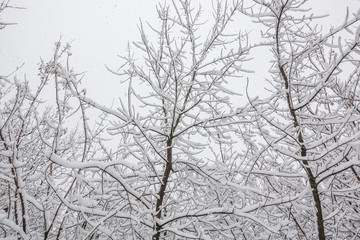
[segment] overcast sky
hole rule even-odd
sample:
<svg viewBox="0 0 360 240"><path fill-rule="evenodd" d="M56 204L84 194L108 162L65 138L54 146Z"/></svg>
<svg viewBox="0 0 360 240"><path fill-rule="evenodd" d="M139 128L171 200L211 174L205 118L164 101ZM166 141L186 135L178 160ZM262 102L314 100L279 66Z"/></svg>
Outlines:
<svg viewBox="0 0 360 240"><path fill-rule="evenodd" d="M25 9L8 9L1 15L1 21L16 23L0 31L0 75L6 75L25 62L23 69L18 73L20 78L25 73L30 82L36 77L37 65L41 57L45 60L49 59L53 53L54 43L61 38L63 43L71 42L73 55L72 61L76 71L81 72L86 71L85 82L89 90L94 89L102 92L106 91L109 81L114 81L114 77L105 70L104 64L115 67L120 63L117 55L124 53L128 41L132 42L139 39L137 25L140 19L151 22L156 20L156 4L159 0L75 0L12 0L11 4ZM329 26L340 24L346 11L348 5L351 11L356 11L360 6L360 0L310 0L309 4L314 8L314 13L331 15L323 23ZM211 0L202 0L203 5L210 4Z"/></svg>

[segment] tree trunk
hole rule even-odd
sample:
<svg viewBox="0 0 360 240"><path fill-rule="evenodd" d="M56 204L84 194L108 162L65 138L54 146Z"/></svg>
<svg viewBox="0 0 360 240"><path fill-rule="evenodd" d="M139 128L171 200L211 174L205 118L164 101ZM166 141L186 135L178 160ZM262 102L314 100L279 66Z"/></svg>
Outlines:
<svg viewBox="0 0 360 240"><path fill-rule="evenodd" d="M160 219L162 215L162 206L168 181L172 167L172 138L170 137L167 142L167 155L166 160L167 160L160 188L158 195L158 199L156 203L156 210L157 214L156 215L156 219ZM156 225L156 232L151 239L155 240L159 240L160 236L160 231L162 227L157 222Z"/></svg>

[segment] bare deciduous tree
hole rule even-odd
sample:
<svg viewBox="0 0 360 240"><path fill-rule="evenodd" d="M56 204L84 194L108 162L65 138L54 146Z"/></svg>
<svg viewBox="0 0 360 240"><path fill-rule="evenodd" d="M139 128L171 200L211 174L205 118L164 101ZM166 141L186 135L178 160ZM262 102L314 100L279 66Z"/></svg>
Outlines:
<svg viewBox="0 0 360 240"><path fill-rule="evenodd" d="M122 238L145 238L151 235L153 239L182 237L195 239L202 238L227 238L234 235L234 226L241 218L249 219L272 230L267 224L253 217L238 204L221 196L227 189L233 192L226 177L230 169L225 169L227 163L223 162L223 168L216 168L220 165L218 153L211 157L211 149L222 144L227 145L232 143L231 134L236 124L246 120L245 113L241 109L234 111L228 96L236 94L226 87L226 78L236 79L243 70L241 66L250 49L246 42L246 36L239 34L230 35L224 30L241 6L241 2L236 2L232 5L218 3L215 7L214 21L206 38L200 35L202 24L200 20L201 9L195 11L188 1L180 1L169 6L159 6L158 11L161 27L151 27L157 37L156 45L149 40L141 23L140 25L141 41L133 44L144 54L143 59L136 61L129 48L129 55L123 58L125 63L119 71L111 71L122 79L122 87L127 83L127 99L121 99L120 106L115 110L100 105L83 95L73 92L86 104L91 105L110 116L113 120L109 129L110 134L118 137L121 144L115 155L108 153L106 163L82 164L74 164L69 166L82 169L92 167L98 167L118 191L109 193L109 200L113 203L111 218L120 218L120 223L111 235ZM68 86L76 86L74 79L61 68L62 77L68 81ZM62 166L62 161L54 153L48 158ZM99 225L93 225L91 232L97 232ZM234 161L227 158L223 156L222 161ZM91 212L83 212L84 218ZM234 121L234 116L243 120Z"/></svg>
<svg viewBox="0 0 360 240"><path fill-rule="evenodd" d="M290 0L288 1L255 1L260 5L258 13L248 12L267 28L263 36L273 42L272 50L274 58L271 70L272 78L268 80L273 87L273 93L269 98L261 100L250 100L256 121L255 127L266 143L257 156L251 171L251 181L261 181L263 186L274 194L275 199L283 199L272 210L272 214L279 214L283 220L288 218L292 223L287 225L286 236L310 239L319 238L349 239L358 237L358 216L359 176L358 172L359 162L359 150L356 146L359 138L359 85L359 24L360 16L358 11L353 17L347 16L342 24L326 33L321 33L321 29L312 26L311 20L316 18L312 15L304 16L299 13L305 1ZM345 30L351 37L343 39Z"/></svg>
<svg viewBox="0 0 360 240"><path fill-rule="evenodd" d="M301 10L305 1L294 0L278 1L254 1L247 8L242 1L213 3L213 18L203 18L201 7L195 8L188 0L179 0L167 5L157 5L159 26L139 24L140 40L129 47L118 70L107 69L120 78L119 103L111 107L104 106L88 97L81 85L83 75L75 73L70 64L70 46L56 43L53 59L39 64L39 82L35 91L29 87L29 83L12 76L0 76L0 179L0 236L27 239L150 239L353 239L359 237L359 123L359 28L360 12L345 19L344 23L324 33L313 25L314 16ZM247 89L248 102L236 102L240 94L233 81L241 81L248 71L244 67L251 58L253 48L269 48L273 56L268 82L272 87L270 95L265 98ZM252 18L262 26L262 39L249 43L249 35L230 31L238 15ZM100 112L100 118L90 119L94 111Z"/></svg>

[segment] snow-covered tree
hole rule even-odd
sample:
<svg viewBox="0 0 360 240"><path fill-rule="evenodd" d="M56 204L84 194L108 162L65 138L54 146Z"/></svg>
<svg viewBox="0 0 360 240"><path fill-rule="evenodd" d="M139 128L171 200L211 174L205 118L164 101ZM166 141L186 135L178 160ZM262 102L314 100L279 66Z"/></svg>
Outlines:
<svg viewBox="0 0 360 240"><path fill-rule="evenodd" d="M86 125L85 106L69 93L68 89L59 80L55 68L57 59L66 54L67 46L61 50L57 42L54 60L47 63L41 63L39 67L39 80L38 85L34 90L30 86L29 81L21 81L15 76L0 76L1 87L0 92L0 135L1 189L1 215L0 219L2 234L6 237L16 236L26 239L40 237L46 239L49 235L54 236L61 234L60 229L64 222L71 222L72 213L64 214L68 209L64 208L63 204L74 184L71 169L56 165L49 161L46 153L53 152L62 157L82 159L91 151L89 129ZM73 127L65 122L69 121L76 124L76 118L84 126ZM50 90L54 90L53 98L49 97ZM77 107L75 100L79 103Z"/></svg>
<svg viewBox="0 0 360 240"><path fill-rule="evenodd" d="M229 200L226 195L237 194L229 178L235 154L224 148L235 141L230 137L242 121L246 122L246 113L240 109L234 110L228 97L237 94L227 88L227 80L236 80L243 71L242 66L251 47L246 43L246 35L228 33L226 27L243 4L234 1L233 5L217 3L211 24L203 24L201 18L201 9L197 10L191 6L189 1L179 1L168 6L159 5L158 14L161 23L160 27L150 26L152 34L147 35L141 22L140 27L141 41L133 43L142 54L142 58L136 60L130 48L122 66L118 71L109 70L121 79L123 89L125 85L127 97L120 100L120 106L115 109L102 106L80 93L75 92L76 78L60 67L58 72L79 99L104 113L111 121L108 130L113 139L118 139L119 148L114 152L107 152L103 161L91 161L91 163L69 163L52 152L49 156L50 160L60 165L82 170L92 168L100 169L103 179L93 191L103 192L94 205L105 210L99 203L103 196L107 196L107 210L101 220L89 221L89 236L94 232L118 238L180 238L194 239L205 238L216 238L227 239L241 233L241 229L236 228L242 218L248 219L257 225L264 226L272 230L265 222L260 221L243 209L244 205ZM80 205L82 216L86 220L95 213L93 207L86 210ZM109 230L100 229L103 223ZM206 37L202 36L202 31L206 31ZM155 44L151 39L155 35ZM249 188L250 192L258 190Z"/></svg>
<svg viewBox="0 0 360 240"><path fill-rule="evenodd" d="M359 237L359 185L359 135L359 90L360 70L359 66L360 26L360 11L351 16L348 13L344 22L324 33L321 28L313 25L312 20L316 18L313 14L306 14L303 5L306 1L289 0L285 1L256 1L259 11L246 11L266 28L263 37L271 42L273 57L271 70L271 78L266 80L272 85L272 94L266 99L253 99L256 94L248 93L250 103L253 109L253 115L256 122L252 130L262 137L266 144L261 146L251 163L251 168L247 168L249 175L247 182L250 186L255 183L271 194L271 200L267 198L262 208L267 217L287 222L282 232L287 238L308 239L353 239Z"/></svg>
<svg viewBox="0 0 360 240"><path fill-rule="evenodd" d="M81 81L86 75L76 73L71 66L70 46L56 42L53 57L39 64L39 78L34 89L34 79L21 81L13 74L0 77L0 236L6 238L31 239L303 239L356 239L359 235L359 189L360 113L359 98L360 60L359 56L360 12L349 15L339 26L326 31L313 24L316 17L302 7L307 1L292 0L254 1L249 2L237 1L214 1L212 14L187 0L180 0L158 5L158 25L139 23L140 39L127 47L127 55L122 57L120 68L107 68L120 79L119 102L106 107L89 97ZM242 98L239 89L233 89L234 83L245 80L254 81L247 68L258 59L253 49L271 50L272 56L267 82L272 87L266 97L247 88ZM254 39L250 34L242 32L241 18L249 18L257 22L262 30L261 39ZM100 113L98 118L93 118L95 112Z"/></svg>

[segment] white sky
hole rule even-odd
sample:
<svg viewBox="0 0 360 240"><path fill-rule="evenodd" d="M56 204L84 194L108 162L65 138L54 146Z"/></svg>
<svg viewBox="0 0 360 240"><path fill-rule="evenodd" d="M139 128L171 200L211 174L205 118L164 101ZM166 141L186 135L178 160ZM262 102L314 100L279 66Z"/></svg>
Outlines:
<svg viewBox="0 0 360 240"><path fill-rule="evenodd" d="M109 102L112 94L106 94L109 90L109 84L118 82L115 77L106 71L104 65L115 67L119 66L119 60L117 56L124 54L127 42L137 41L139 37L137 26L139 18L152 22L156 21L156 4L159 0L75 0L11 0L12 5L26 8L22 10L14 9L8 9L0 17L0 21L18 23L0 31L0 75L7 75L23 63L25 64L22 70L17 73L20 79L26 74L28 80L32 83L37 74L37 64L41 57L45 60L49 59L53 53L54 43L62 36L62 43L71 42L73 55L72 62L76 72L87 72L83 81L90 95L100 99L108 98ZM322 23L329 25L339 25L342 21L348 5L351 12L360 8L360 0L310 0L308 4L313 7L314 13L331 15ZM203 5L210 4L211 0L202 0Z"/></svg>

